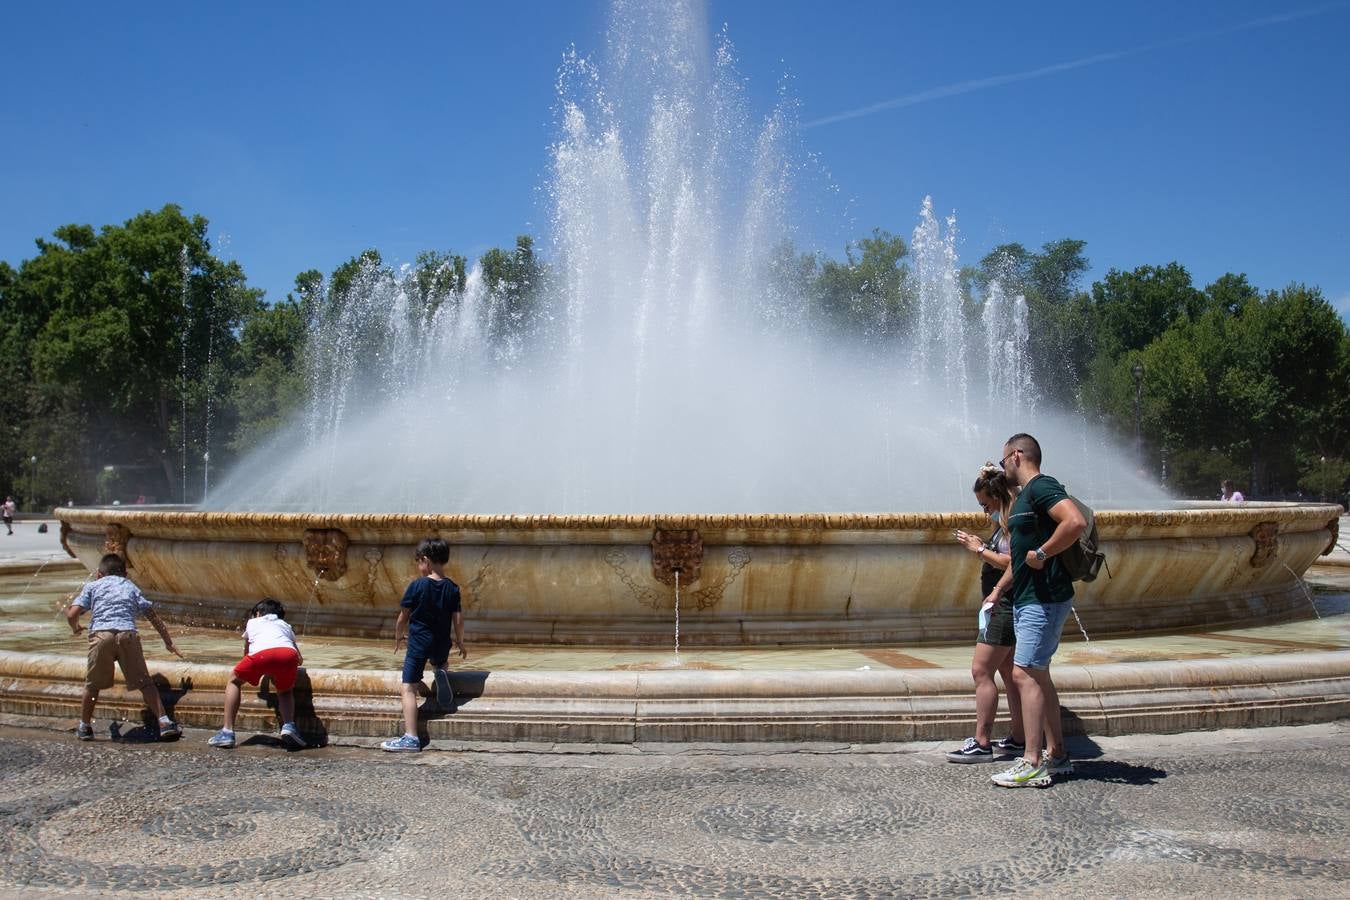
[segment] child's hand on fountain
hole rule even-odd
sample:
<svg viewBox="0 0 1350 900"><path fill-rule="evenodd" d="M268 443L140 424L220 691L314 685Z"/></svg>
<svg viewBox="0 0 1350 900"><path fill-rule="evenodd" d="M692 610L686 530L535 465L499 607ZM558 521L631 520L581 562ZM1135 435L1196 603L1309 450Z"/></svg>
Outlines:
<svg viewBox="0 0 1350 900"><path fill-rule="evenodd" d="M145 616L148 622L153 626L160 636L167 650L181 659L185 658L179 651L173 641L164 622L152 608L145 611Z"/></svg>

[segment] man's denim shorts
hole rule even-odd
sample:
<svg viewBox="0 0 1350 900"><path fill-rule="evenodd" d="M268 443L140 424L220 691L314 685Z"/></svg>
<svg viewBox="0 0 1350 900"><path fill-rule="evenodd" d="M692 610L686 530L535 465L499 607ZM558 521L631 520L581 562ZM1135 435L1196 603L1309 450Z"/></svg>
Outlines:
<svg viewBox="0 0 1350 900"><path fill-rule="evenodd" d="M1013 621L1016 644L1014 655L1014 664L1023 668L1045 669L1049 667L1051 659L1058 647L1063 626L1072 609L1072 599L1055 603L1043 604L1035 602L1013 608Z"/></svg>

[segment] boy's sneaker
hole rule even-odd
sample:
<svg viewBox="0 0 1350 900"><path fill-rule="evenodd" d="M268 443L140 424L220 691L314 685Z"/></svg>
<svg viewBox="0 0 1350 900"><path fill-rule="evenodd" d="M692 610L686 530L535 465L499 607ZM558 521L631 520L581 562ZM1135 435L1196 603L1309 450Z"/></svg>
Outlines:
<svg viewBox="0 0 1350 900"><path fill-rule="evenodd" d="M1011 734L999 740L993 742L991 745L995 753L1001 756L1020 756L1024 755L1026 747L1025 743L1016 741Z"/></svg>
<svg viewBox="0 0 1350 900"><path fill-rule="evenodd" d="M1051 757L1047 751L1042 751L1040 759L1041 766L1052 776L1073 774L1074 770L1073 763L1067 752L1062 757Z"/></svg>
<svg viewBox="0 0 1350 900"><path fill-rule="evenodd" d="M171 720L166 723L162 721L159 724L159 741L171 741L176 740L181 737L182 733L181 727L175 722Z"/></svg>
<svg viewBox="0 0 1350 900"><path fill-rule="evenodd" d="M412 735L404 734L398 738L385 741L380 744L380 748L385 751L394 752L419 752L421 748L420 741L418 737Z"/></svg>
<svg viewBox="0 0 1350 900"><path fill-rule="evenodd" d="M282 726L281 733L282 741L297 749L304 749L307 745L297 728L293 723L287 723Z"/></svg>
<svg viewBox="0 0 1350 900"><path fill-rule="evenodd" d="M991 781L996 785L1010 788L1033 787L1049 787L1054 779L1043 766L1031 764L1024 759L1019 759L1012 767L991 777Z"/></svg>
<svg viewBox="0 0 1350 900"><path fill-rule="evenodd" d="M222 729L215 735L208 739L209 746L224 749L230 749L235 747L236 741L234 732Z"/></svg>
<svg viewBox="0 0 1350 900"><path fill-rule="evenodd" d="M92 725L81 722L77 724L77 728L75 733L77 738L82 741L91 741L95 740Z"/></svg>
<svg viewBox="0 0 1350 900"><path fill-rule="evenodd" d="M450 712L455 709L454 694L448 671L441 669L433 669L436 692L437 705L444 711Z"/></svg>
<svg viewBox="0 0 1350 900"><path fill-rule="evenodd" d="M981 747L974 736L966 739L961 748L947 753L947 761L955 763L979 763L992 762L995 757L994 751L989 746Z"/></svg>

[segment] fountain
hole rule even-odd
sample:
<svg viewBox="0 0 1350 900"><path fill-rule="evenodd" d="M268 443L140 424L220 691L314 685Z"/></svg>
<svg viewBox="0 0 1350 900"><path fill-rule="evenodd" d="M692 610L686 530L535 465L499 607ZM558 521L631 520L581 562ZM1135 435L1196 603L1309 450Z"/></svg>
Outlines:
<svg viewBox="0 0 1350 900"><path fill-rule="evenodd" d="M179 621L228 626L262 594L303 610L305 634L355 636L389 633L409 570L410 546L431 533L448 540L472 639L493 644L670 647L705 647L858 646L971 640L978 576L949 535L984 527L968 496L975 469L1015 430L1036 432L1047 448L1047 468L1099 509L1097 523L1116 577L1081 586L1075 606L1095 636L1289 619L1307 609L1299 575L1333 544L1340 507L1314 504L1176 505L1111 449L1112 442L1037 402L1026 364L1026 301L991 285L980 323L963 316L954 216L939 217L926 197L913 235L906 338L883 326L855 340L833 332L780 264L795 235L796 173L803 170L789 102L752 122L729 41L705 52L707 25L695 3L616 4L605 68L570 53L559 76L558 139L551 152L549 267L517 254L533 290L491 283L478 268L461 280L366 260L349 280L323 286L310 340L312 398L304 418L218 483L200 510L60 509L63 545L89 567L108 549L126 554L133 578ZM644 733L654 737L870 737L958 731L908 699L901 714L890 702L924 693L912 673L839 672L812 685L824 706L783 716L782 697L799 695L802 678L674 671L537 680L490 676L476 730L472 703L448 725L458 734L565 734L580 740L635 733L634 696L658 704ZM958 672L929 681L966 715L967 678ZM338 693L393 694L391 674L357 689L350 673L328 680ZM1337 656L1333 700L1317 709L1345 712L1350 670ZM543 699L571 691L591 705L545 715ZM1100 681L1084 675L1083 689L1113 728ZM726 696L719 712L697 698ZM384 725L362 717L350 732Z"/></svg>

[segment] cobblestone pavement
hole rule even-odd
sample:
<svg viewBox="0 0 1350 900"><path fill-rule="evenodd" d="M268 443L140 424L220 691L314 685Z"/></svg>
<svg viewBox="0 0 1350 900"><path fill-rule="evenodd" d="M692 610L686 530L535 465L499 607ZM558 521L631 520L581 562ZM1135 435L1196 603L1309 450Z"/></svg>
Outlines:
<svg viewBox="0 0 1350 900"><path fill-rule="evenodd" d="M1000 892L1086 896L1170 896L1179 894L1344 896L1350 873L1350 796L1345 789L1350 724L1075 742L1077 772L1046 790L1002 790L987 782L995 765L948 765L936 744L883 747L613 747L611 752L439 752L397 758L370 749L333 747L290 754L266 739L227 753L209 750L200 731L175 744L77 743L71 735L0 726L0 891L8 894L146 892L187 896L753 896L840 897L973 895Z"/></svg>

